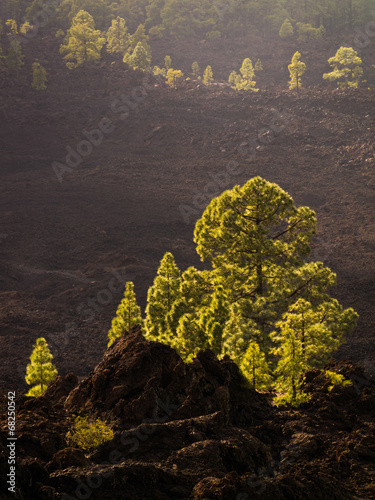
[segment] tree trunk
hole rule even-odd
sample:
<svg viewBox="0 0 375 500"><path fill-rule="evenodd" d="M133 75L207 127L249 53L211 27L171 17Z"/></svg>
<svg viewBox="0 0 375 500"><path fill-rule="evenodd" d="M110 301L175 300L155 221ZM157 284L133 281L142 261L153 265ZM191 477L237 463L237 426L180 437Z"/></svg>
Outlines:
<svg viewBox="0 0 375 500"><path fill-rule="evenodd" d="M257 275L257 292L259 295L263 295L263 274L262 261L262 257L261 250L258 250L257 257L256 271ZM258 219L256 219L256 226L259 227L261 221Z"/></svg>
<svg viewBox="0 0 375 500"><path fill-rule="evenodd" d="M255 372L255 357L253 352L253 361L252 359L253 363L253 386L254 390L256 389L256 385Z"/></svg>

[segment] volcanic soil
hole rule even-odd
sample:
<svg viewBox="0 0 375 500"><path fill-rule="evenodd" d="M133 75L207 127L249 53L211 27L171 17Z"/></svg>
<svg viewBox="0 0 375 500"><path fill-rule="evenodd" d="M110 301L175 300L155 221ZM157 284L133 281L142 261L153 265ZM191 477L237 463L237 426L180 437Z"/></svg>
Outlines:
<svg viewBox="0 0 375 500"><path fill-rule="evenodd" d="M0 381L3 388L25 390L25 368L36 338L44 336L50 345L59 373L64 375L72 371L80 377L86 376L101 359L107 343L107 332L121 297L125 280L133 280L139 302L144 309L147 292L163 254L171 250L182 271L190 265L201 266L193 240L194 225L212 196L256 175L277 183L291 195L297 205L306 205L317 211L318 227L311 258L322 261L337 273L337 286L330 291L346 307L353 307L360 315L357 328L333 356L372 368L375 361L374 322L374 160L374 91L366 89L344 91L306 86L298 95L280 87L280 70L273 86L266 86L257 93L245 94L234 91L224 83L207 87L189 81L176 90L170 89L161 82L130 70L120 62L84 67L68 72L59 58L56 41L41 38L33 41L27 49L27 61L31 62L36 54L48 70L48 89L44 93L31 90L29 74L16 81L7 76L2 83L0 131L1 162L0 265L0 347L2 354ZM107 127L100 143L74 167L62 170L68 151L84 151L85 132L91 132L100 126ZM268 47L260 47L266 71L278 57ZM132 109L120 108L120 100L129 96ZM228 57L219 73L224 75L229 64ZM329 54L331 45L327 42L322 53ZM161 44L154 53L166 53ZM311 72L310 85L318 78ZM306 58L313 54L305 46ZM52 167L60 163L58 175ZM238 59L247 51L242 47ZM326 69L322 62L319 75Z"/></svg>

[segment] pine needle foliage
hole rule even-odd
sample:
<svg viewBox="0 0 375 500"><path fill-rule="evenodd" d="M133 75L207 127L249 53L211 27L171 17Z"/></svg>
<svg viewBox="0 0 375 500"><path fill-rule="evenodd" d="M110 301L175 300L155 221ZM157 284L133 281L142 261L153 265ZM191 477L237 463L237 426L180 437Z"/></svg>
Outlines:
<svg viewBox="0 0 375 500"><path fill-rule="evenodd" d="M240 368L245 377L250 383L253 389L258 390L268 390L272 383L269 366L266 360L264 352L261 351L259 346L255 341L251 341L240 363Z"/></svg>
<svg viewBox="0 0 375 500"><path fill-rule="evenodd" d="M151 55L140 41L137 45L132 53L126 53L123 60L124 62L134 69L139 69L145 71L149 71L151 62Z"/></svg>
<svg viewBox="0 0 375 500"><path fill-rule="evenodd" d="M279 36L282 38L289 38L293 36L294 32L294 30L292 25L289 19L285 19L279 31Z"/></svg>
<svg viewBox="0 0 375 500"><path fill-rule="evenodd" d="M118 16L112 20L111 27L108 29L106 37L107 45L107 51L111 54L118 53L124 55L129 47L130 43L130 36L126 24L125 19Z"/></svg>
<svg viewBox="0 0 375 500"><path fill-rule="evenodd" d="M198 62L197 63L196 61L192 63L192 74L195 79L199 79L198 78L200 75L200 68Z"/></svg>
<svg viewBox="0 0 375 500"><path fill-rule="evenodd" d="M108 333L109 342L108 347L112 345L115 340L131 330L132 327L138 325L143 325L143 321L141 315L141 310L137 303L134 288L134 284L131 282L127 282L125 286L124 296L117 309L116 314L112 321L111 327Z"/></svg>
<svg viewBox="0 0 375 500"><path fill-rule="evenodd" d="M328 62L333 69L330 73L323 74L323 78L332 82L337 82L337 85L342 88L348 87L357 88L361 81L363 74L362 61L357 52L352 47L340 47L334 56L329 59Z"/></svg>
<svg viewBox="0 0 375 500"><path fill-rule="evenodd" d="M27 393L26 396L32 396L37 397L43 394L46 390L49 384L57 377L58 373L55 366L52 362L53 357L49 350L48 345L45 339L42 337L37 339L36 343L34 346L33 351L30 357L30 362L27 366L25 379L28 385L34 385Z"/></svg>
<svg viewBox="0 0 375 500"><path fill-rule="evenodd" d="M208 65L205 70L203 76L203 83L206 85L210 85L213 81L213 73L212 69L210 65Z"/></svg>
<svg viewBox="0 0 375 500"><path fill-rule="evenodd" d="M147 334L151 339L156 339L161 338L168 333L167 315L171 312L172 306L181 296L180 288L181 286L181 273L175 262L173 255L168 251L162 259L152 286L148 289L146 312L145 326Z"/></svg>
<svg viewBox="0 0 375 500"><path fill-rule="evenodd" d="M175 89L177 89L178 85L178 80L183 77L183 74L181 70L175 70L171 68L167 71L166 78L166 82L169 87Z"/></svg>
<svg viewBox="0 0 375 500"><path fill-rule="evenodd" d="M76 446L87 452L95 449L103 443L112 439L114 435L113 431L107 423L98 418L93 422L90 421L88 417L76 416L74 424L71 430L66 435L66 441L69 446Z"/></svg>
<svg viewBox="0 0 375 500"><path fill-rule="evenodd" d="M289 86L290 89L296 89L298 94L299 89L302 87L301 78L304 73L306 69L306 64L300 61L301 55L298 51L293 55L291 63L288 67L290 75L290 79Z"/></svg>
<svg viewBox="0 0 375 500"><path fill-rule="evenodd" d="M232 87L237 90L243 90L247 91L250 90L257 93L260 89L255 88L256 83L254 79L255 77L255 70L252 64L252 62L249 58L245 58L240 69L240 75L233 71L231 73L228 80Z"/></svg>
<svg viewBox="0 0 375 500"><path fill-rule="evenodd" d="M105 42L105 38L100 31L95 29L95 25L93 17L87 11L80 10L72 20L71 28L68 31L63 43L60 47L60 52L64 57L67 62L66 64L69 69L73 69L86 62L91 62L98 63L101 58L101 51Z"/></svg>

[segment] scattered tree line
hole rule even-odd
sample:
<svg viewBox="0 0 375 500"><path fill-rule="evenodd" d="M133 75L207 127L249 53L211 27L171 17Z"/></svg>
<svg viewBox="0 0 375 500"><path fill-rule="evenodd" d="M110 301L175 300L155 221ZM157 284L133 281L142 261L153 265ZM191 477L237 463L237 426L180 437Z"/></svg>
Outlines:
<svg viewBox="0 0 375 500"><path fill-rule="evenodd" d="M130 35L125 19L118 16L112 20L111 25L106 32L96 29L94 17L84 10L80 10L72 19L70 28L65 32L60 29L55 33L58 38L63 38L60 51L69 69L75 68L86 62L98 63L101 59L102 49L106 47L107 52L113 55L120 55L125 63L132 68L150 72L165 77L168 85L175 90L184 76L181 70L172 68L172 62L170 56L166 55L163 69L157 66L151 67L152 54L148 35L143 24L139 25L133 34ZM340 47L335 56L331 57L328 61L332 68L332 72L323 74L324 79L335 82L341 87L357 87L362 81L363 72L361 59L355 50L350 47ZM0 44L0 69L6 66L15 72L18 78L19 71L24 65L24 56L21 45L17 38L19 33L28 31L31 27L27 20L19 29L16 20L8 19L6 23L6 29L12 40L5 55ZM257 92L255 77L256 73L263 70L262 62L258 59L253 67L251 59L245 58L238 73L234 70L230 73L228 81L233 89ZM299 90L302 85L302 76L306 69L306 64L300 61L301 55L297 50L288 68L290 73L289 88ZM32 87L36 90L46 90L47 73L37 60L32 64L33 76ZM199 64L195 61L192 65L192 71L191 76L196 80L202 80L205 85L209 85L214 82L212 66L208 65L201 76ZM280 36L286 37L293 34L293 27L287 18L280 29ZM190 81L190 76L185 79Z"/></svg>
<svg viewBox="0 0 375 500"><path fill-rule="evenodd" d="M102 0L65 0L41 2L41 0L3 0L0 4L0 18L5 19L15 19L18 24L26 20L32 24L47 17L47 27L66 29L80 10L89 11L100 30L108 29L112 20L118 16L124 18L133 32L142 23L150 35L162 37L168 36L183 37L197 36L212 39L223 37L242 36L249 33L266 37L278 33L286 18L299 36L315 37L314 29L321 30L321 26L329 34L344 28L352 29L356 24L368 21L375 6L374 0L289 0L285 1L275 0L243 0L237 3L230 0L211 1L207 0L190 0L189 3L173 0ZM291 31L288 26L284 32Z"/></svg>

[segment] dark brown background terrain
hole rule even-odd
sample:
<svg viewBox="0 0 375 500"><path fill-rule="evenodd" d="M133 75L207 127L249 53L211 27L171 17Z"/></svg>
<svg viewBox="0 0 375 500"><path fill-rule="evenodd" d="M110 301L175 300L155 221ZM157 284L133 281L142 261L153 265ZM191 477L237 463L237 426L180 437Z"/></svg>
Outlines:
<svg viewBox="0 0 375 500"><path fill-rule="evenodd" d="M168 52L176 66L186 73L195 59L203 66L210 63L218 80L226 80L230 71L239 67L244 57L262 58L264 70L259 77L259 94L243 94L218 85L207 88L190 84L174 92L157 82L123 121L110 109L115 100L142 85L143 75L128 70L121 64L110 65L108 61L97 67L79 68L68 73L60 59L57 40L39 37L25 47L28 68L36 57L48 68L48 91L37 93L30 88L31 72L26 69L17 83L7 78L2 82L0 117L1 175L0 252L0 346L2 357L0 380L5 389L25 388L24 373L36 337L44 336L50 344L60 375L72 371L84 377L101 359L107 343L107 331L122 294L116 271L126 280L133 280L140 304L145 307L146 295L164 252L171 251L182 271L189 265L200 265L193 240L194 224L206 203L196 196L210 190L213 177L223 174L230 159L239 161L243 173L231 176L224 189L259 175L288 191L298 205L307 205L317 211L318 233L314 241L312 259L323 261L337 273L338 283L332 293L346 307L352 306L360 315L358 327L334 356L362 364L375 362L374 323L374 156L374 90L339 91L311 86L321 84L327 58L333 55L340 44L335 41L295 45L255 40L181 43L166 41L153 44L154 63L160 63ZM82 163L59 182L51 166L53 161L64 162L67 145L75 149L84 136L82 131L95 129L104 116L114 121L115 127ZM298 47L307 65L306 88L298 96L286 90L287 64ZM180 205L191 206L195 213L188 224L182 217ZM245 161L254 150L245 143L263 140L265 146L255 150L253 161ZM241 157L238 146L251 152ZM201 209L197 211L192 204L200 199ZM273 123L277 133L267 133Z"/></svg>

